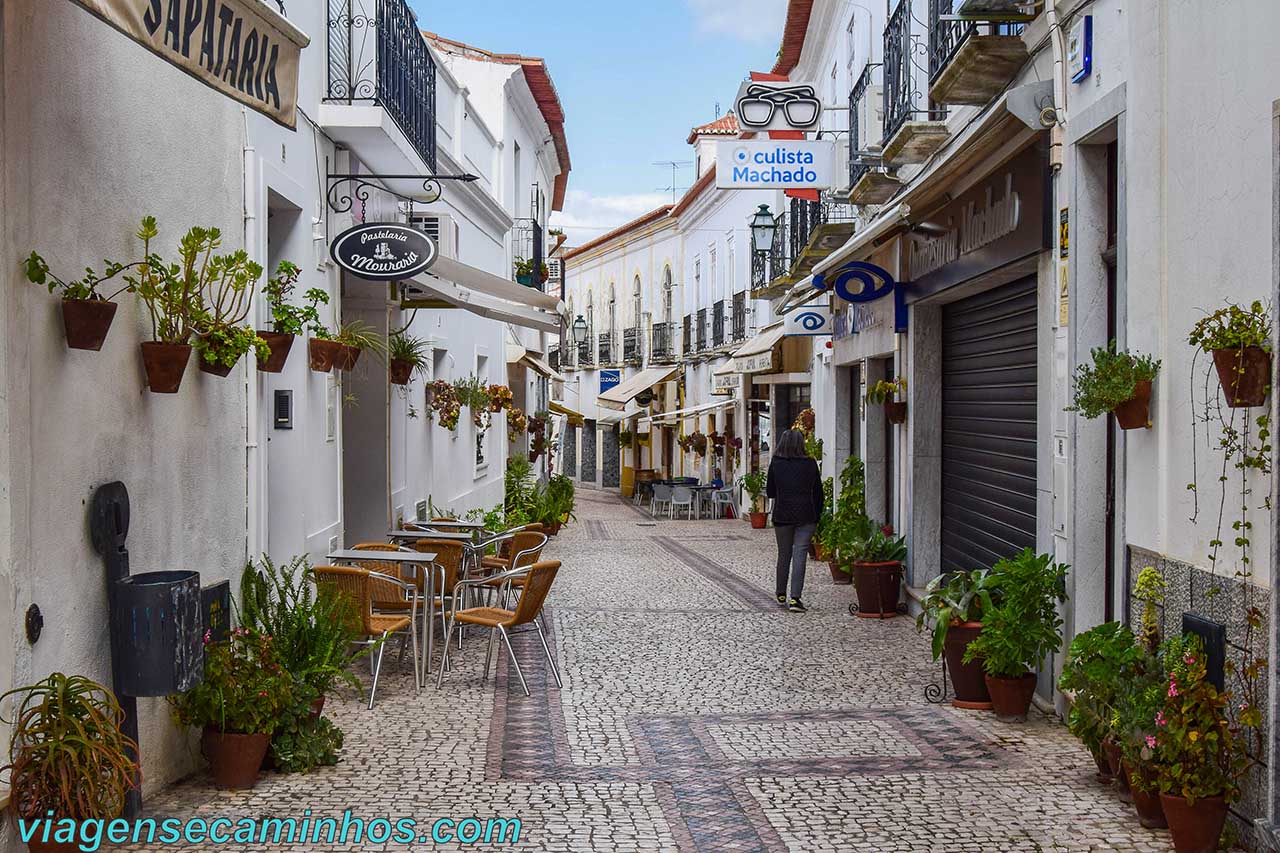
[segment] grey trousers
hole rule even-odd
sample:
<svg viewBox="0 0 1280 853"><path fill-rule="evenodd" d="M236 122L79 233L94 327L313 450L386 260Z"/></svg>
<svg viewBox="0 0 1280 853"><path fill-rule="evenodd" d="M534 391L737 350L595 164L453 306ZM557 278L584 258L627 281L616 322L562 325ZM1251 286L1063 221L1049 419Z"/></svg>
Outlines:
<svg viewBox="0 0 1280 853"><path fill-rule="evenodd" d="M802 595L805 577L809 544L816 529L816 524L789 525L776 523L774 528L778 551L776 570L776 596L787 595L787 580L790 573L790 597L800 599Z"/></svg>

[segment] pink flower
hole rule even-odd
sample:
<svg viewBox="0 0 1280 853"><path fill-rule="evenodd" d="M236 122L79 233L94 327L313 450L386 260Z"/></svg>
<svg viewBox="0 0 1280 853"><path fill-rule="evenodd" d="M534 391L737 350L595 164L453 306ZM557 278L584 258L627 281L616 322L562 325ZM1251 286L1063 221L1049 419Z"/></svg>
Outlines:
<svg viewBox="0 0 1280 853"><path fill-rule="evenodd" d="M1154 719L1157 726L1164 726L1168 724L1165 718L1162 711L1158 711Z"/></svg>
<svg viewBox="0 0 1280 853"><path fill-rule="evenodd" d="M265 697L268 695L266 691L260 691L258 695L261 697Z"/></svg>
<svg viewBox="0 0 1280 853"><path fill-rule="evenodd" d="M1195 658L1189 654L1184 656L1184 660L1187 665L1191 665L1195 663Z"/></svg>
<svg viewBox="0 0 1280 853"><path fill-rule="evenodd" d="M1156 738L1152 735L1148 735L1145 740L1148 747L1153 749L1157 746Z"/></svg>
<svg viewBox="0 0 1280 853"><path fill-rule="evenodd" d="M1176 697L1180 694L1177 689L1176 683L1171 682L1168 692L1168 697Z"/></svg>

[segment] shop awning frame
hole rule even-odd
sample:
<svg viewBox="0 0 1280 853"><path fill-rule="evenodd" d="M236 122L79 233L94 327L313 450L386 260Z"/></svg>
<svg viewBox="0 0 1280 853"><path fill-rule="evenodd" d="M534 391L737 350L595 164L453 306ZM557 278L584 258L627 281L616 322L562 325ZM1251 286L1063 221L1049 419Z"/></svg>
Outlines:
<svg viewBox="0 0 1280 853"><path fill-rule="evenodd" d="M782 323L777 323L764 329L732 354L732 361L734 372L746 374L769 372L773 369L772 361L769 365L757 367L751 359L767 354L771 354L776 346L783 340L786 326Z"/></svg>
<svg viewBox="0 0 1280 853"><path fill-rule="evenodd" d="M651 368L642 371L600 395L597 401L601 407L623 411L629 403L643 392L657 385L670 380L681 370L679 366Z"/></svg>
<svg viewBox="0 0 1280 853"><path fill-rule="evenodd" d="M641 421L661 425L668 425L687 418L737 405L738 401L735 397L669 412L658 413L642 419Z"/></svg>
<svg viewBox="0 0 1280 853"><path fill-rule="evenodd" d="M446 257L439 257L429 271L414 277L407 284L406 295L401 304L402 308L460 308L481 316L540 331L559 334L567 315L565 304L555 296L548 295Z"/></svg>
<svg viewBox="0 0 1280 853"><path fill-rule="evenodd" d="M585 418L583 414L567 407L564 403L552 400L548 404L548 411L554 414L567 417L570 425L581 426L585 424Z"/></svg>
<svg viewBox="0 0 1280 853"><path fill-rule="evenodd" d="M525 365L539 374L550 380L563 382L567 380L564 375L555 370L548 364L540 358L533 354L526 351L524 355L517 362Z"/></svg>

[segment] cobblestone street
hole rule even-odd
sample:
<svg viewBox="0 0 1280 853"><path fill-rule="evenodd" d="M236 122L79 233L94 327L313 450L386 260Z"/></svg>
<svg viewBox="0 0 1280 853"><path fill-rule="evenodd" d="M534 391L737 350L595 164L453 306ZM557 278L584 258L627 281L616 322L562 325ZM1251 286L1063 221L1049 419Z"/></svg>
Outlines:
<svg viewBox="0 0 1280 853"><path fill-rule="evenodd" d="M348 734L341 764L299 777L267 773L252 792L219 792L202 776L149 798L149 816L266 817L334 816L350 807L360 817L414 817L420 829L439 817L519 817L523 825L518 849L545 851L1034 851L1167 850L1168 834L1141 829L1132 811L1094 781L1092 760L1059 723L1034 713L1028 725L1001 725L989 714L928 704L923 689L940 675L910 620L873 621L850 618L851 586L833 586L825 565L811 563L804 616L780 611L772 597L773 534L736 521L657 522L609 494L579 492L578 519L550 544L548 554L565 562L548 606L564 688L554 689L533 635L518 640L533 696L525 699L503 660L494 683L481 684L484 644L472 636L439 691L430 683L415 697L409 672L391 668L372 712L348 696L331 697L326 710ZM366 844L325 850L407 849Z"/></svg>

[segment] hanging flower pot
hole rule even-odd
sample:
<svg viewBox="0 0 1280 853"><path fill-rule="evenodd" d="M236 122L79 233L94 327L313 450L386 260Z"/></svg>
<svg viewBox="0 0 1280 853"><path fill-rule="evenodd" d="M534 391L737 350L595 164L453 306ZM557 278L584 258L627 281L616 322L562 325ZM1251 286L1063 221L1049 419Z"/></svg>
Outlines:
<svg viewBox="0 0 1280 853"><path fill-rule="evenodd" d="M116 303L100 299L73 299L63 298L62 303L64 327L68 348L96 351L100 350L108 333L118 306Z"/></svg>
<svg viewBox="0 0 1280 853"><path fill-rule="evenodd" d="M853 564L852 580L858 600L856 615L860 618L887 619L897 617L902 575L902 564L896 560L886 562L857 562Z"/></svg>
<svg viewBox="0 0 1280 853"><path fill-rule="evenodd" d="M356 366L362 352L361 348L352 345L340 344L342 349L335 357L334 362L334 366L345 372L350 371Z"/></svg>
<svg viewBox="0 0 1280 853"><path fill-rule="evenodd" d="M212 363L202 357L198 359L199 366L199 370L204 373L220 377L227 377L235 366L218 363Z"/></svg>
<svg viewBox="0 0 1280 853"><path fill-rule="evenodd" d="M155 341L148 341L140 344L148 386L152 393L175 393L179 390L193 347L187 344L174 344Z"/></svg>
<svg viewBox="0 0 1280 853"><path fill-rule="evenodd" d="M312 338L309 342L310 369L317 372L326 373L333 369L334 364L339 355L343 355L345 349L344 345L330 339Z"/></svg>
<svg viewBox="0 0 1280 853"><path fill-rule="evenodd" d="M405 360L392 358L390 361L390 380L392 384L403 386L408 385L414 369L414 363Z"/></svg>
<svg viewBox="0 0 1280 853"><path fill-rule="evenodd" d="M1140 380L1135 383L1133 396L1127 401L1115 407L1112 411L1120 428L1124 430L1147 428L1151 426L1149 410L1153 382L1149 380Z"/></svg>
<svg viewBox="0 0 1280 853"><path fill-rule="evenodd" d="M904 424L907 418L907 403L904 401L886 401L884 405L886 416L890 423L895 424Z"/></svg>
<svg viewBox="0 0 1280 853"><path fill-rule="evenodd" d="M1241 348L1212 350L1213 360L1228 406L1234 408L1264 406L1270 388L1272 371L1271 353L1257 346L1247 346Z"/></svg>
<svg viewBox="0 0 1280 853"><path fill-rule="evenodd" d="M259 330L257 334L266 342L270 349L270 353L267 358L258 363L258 371L268 373L281 373L288 359L295 337L294 335Z"/></svg>
<svg viewBox="0 0 1280 853"><path fill-rule="evenodd" d="M1218 850L1218 842L1224 827L1229 805L1223 796L1197 798L1191 806L1183 796L1161 793L1159 797L1176 853L1213 853Z"/></svg>
<svg viewBox="0 0 1280 853"><path fill-rule="evenodd" d="M203 752L209 763L216 787L227 789L248 789L254 787L270 743L270 734L242 734L221 732L211 727L204 727L201 745Z"/></svg>
<svg viewBox="0 0 1280 853"><path fill-rule="evenodd" d="M999 720L1003 722L1026 722L1036 685L1036 675L1029 672L1017 678L1003 678L984 675L988 691L991 697L993 708Z"/></svg>

